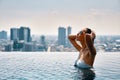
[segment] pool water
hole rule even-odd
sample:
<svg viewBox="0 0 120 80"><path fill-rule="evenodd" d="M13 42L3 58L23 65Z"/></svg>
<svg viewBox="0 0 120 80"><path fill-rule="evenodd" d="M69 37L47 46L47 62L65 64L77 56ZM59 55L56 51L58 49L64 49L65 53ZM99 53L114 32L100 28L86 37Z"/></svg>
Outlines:
<svg viewBox="0 0 120 80"><path fill-rule="evenodd" d="M108 52L110 53L102 52L103 53L98 52L95 60L94 67L94 68L89 70L87 69L80 69L76 68L73 66L76 59L77 59L78 53L76 52L49 52L51 53L45 52L28 52L30 53L24 52L11 52L9 53L5 52L1 52L0 55L0 80L120 80L120 52Z"/></svg>

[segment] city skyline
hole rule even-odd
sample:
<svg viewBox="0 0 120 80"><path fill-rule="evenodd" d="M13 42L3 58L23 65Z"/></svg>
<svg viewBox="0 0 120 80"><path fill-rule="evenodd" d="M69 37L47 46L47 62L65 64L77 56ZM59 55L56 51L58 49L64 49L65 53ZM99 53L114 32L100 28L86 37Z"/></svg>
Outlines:
<svg viewBox="0 0 120 80"><path fill-rule="evenodd" d="M27 51L49 51L47 52L54 51L76 51L75 47L74 49L73 46L69 42L68 38L67 38L69 34L71 34L72 29L69 25L67 28L63 27L59 27L58 30L58 35L53 37L53 34L52 36L48 35L31 36L31 29L28 27L23 26L19 28L12 28L10 29L11 33L10 37L7 37L7 32L5 31L0 31L0 51L24 51L22 52ZM97 51L101 50L104 51L120 51L120 35L99 35L96 37L95 44ZM11 39L8 39L9 38Z"/></svg>
<svg viewBox="0 0 120 80"><path fill-rule="evenodd" d="M120 1L118 0L73 0L35 0L37 1L29 0L6 0L0 0L0 31L4 30L8 32L8 36L10 33L10 28L17 28L21 26L26 26L31 28L31 32L32 34L43 35L43 34L48 35L58 35L57 33L58 27L62 26L63 27L67 28L69 26L73 27L72 28L72 34L75 34L83 28L86 27L92 28L98 35L115 35L120 34L119 29L120 31L120 22L119 24L120 18Z"/></svg>

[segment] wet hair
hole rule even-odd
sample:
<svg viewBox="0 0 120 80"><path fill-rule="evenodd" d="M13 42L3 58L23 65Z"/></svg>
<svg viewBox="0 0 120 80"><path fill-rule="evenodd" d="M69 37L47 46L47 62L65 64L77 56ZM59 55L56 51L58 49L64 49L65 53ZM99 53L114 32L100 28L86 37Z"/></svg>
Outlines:
<svg viewBox="0 0 120 80"><path fill-rule="evenodd" d="M84 32L82 31L78 32L81 34Z"/></svg>
<svg viewBox="0 0 120 80"><path fill-rule="evenodd" d="M86 28L86 33L91 34L92 31L90 28ZM91 35L94 35L94 38L92 38L93 43L94 41L94 40L96 37L96 35L94 34Z"/></svg>
<svg viewBox="0 0 120 80"><path fill-rule="evenodd" d="M94 36L92 39L93 43L96 37L95 33L92 33L92 36Z"/></svg>
<svg viewBox="0 0 120 80"><path fill-rule="evenodd" d="M86 29L86 33L90 34L92 32L91 29L87 28Z"/></svg>

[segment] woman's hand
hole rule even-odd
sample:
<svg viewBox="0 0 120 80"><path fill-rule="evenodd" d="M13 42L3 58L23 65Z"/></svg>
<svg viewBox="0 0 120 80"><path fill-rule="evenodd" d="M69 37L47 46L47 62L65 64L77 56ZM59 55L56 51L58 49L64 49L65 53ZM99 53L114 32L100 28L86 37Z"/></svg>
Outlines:
<svg viewBox="0 0 120 80"><path fill-rule="evenodd" d="M77 33L76 40L79 41L83 41L85 36L85 31L79 31L81 32Z"/></svg>

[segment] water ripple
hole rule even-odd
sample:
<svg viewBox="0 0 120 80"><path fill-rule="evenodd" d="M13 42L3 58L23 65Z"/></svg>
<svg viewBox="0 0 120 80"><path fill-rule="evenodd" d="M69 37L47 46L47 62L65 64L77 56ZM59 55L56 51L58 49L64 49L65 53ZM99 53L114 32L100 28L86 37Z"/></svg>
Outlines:
<svg viewBox="0 0 120 80"><path fill-rule="evenodd" d="M25 53L16 53L12 52L14 53L0 53L0 80L94 80L111 80L115 79L116 80L120 79L119 74L120 76L120 68L119 70L120 65L120 61L119 57L120 53L108 53L98 54L96 57L94 65L94 69L90 70L86 70L78 69L73 66L74 62L76 59L78 55L78 53L66 53L68 52L62 53Z"/></svg>

